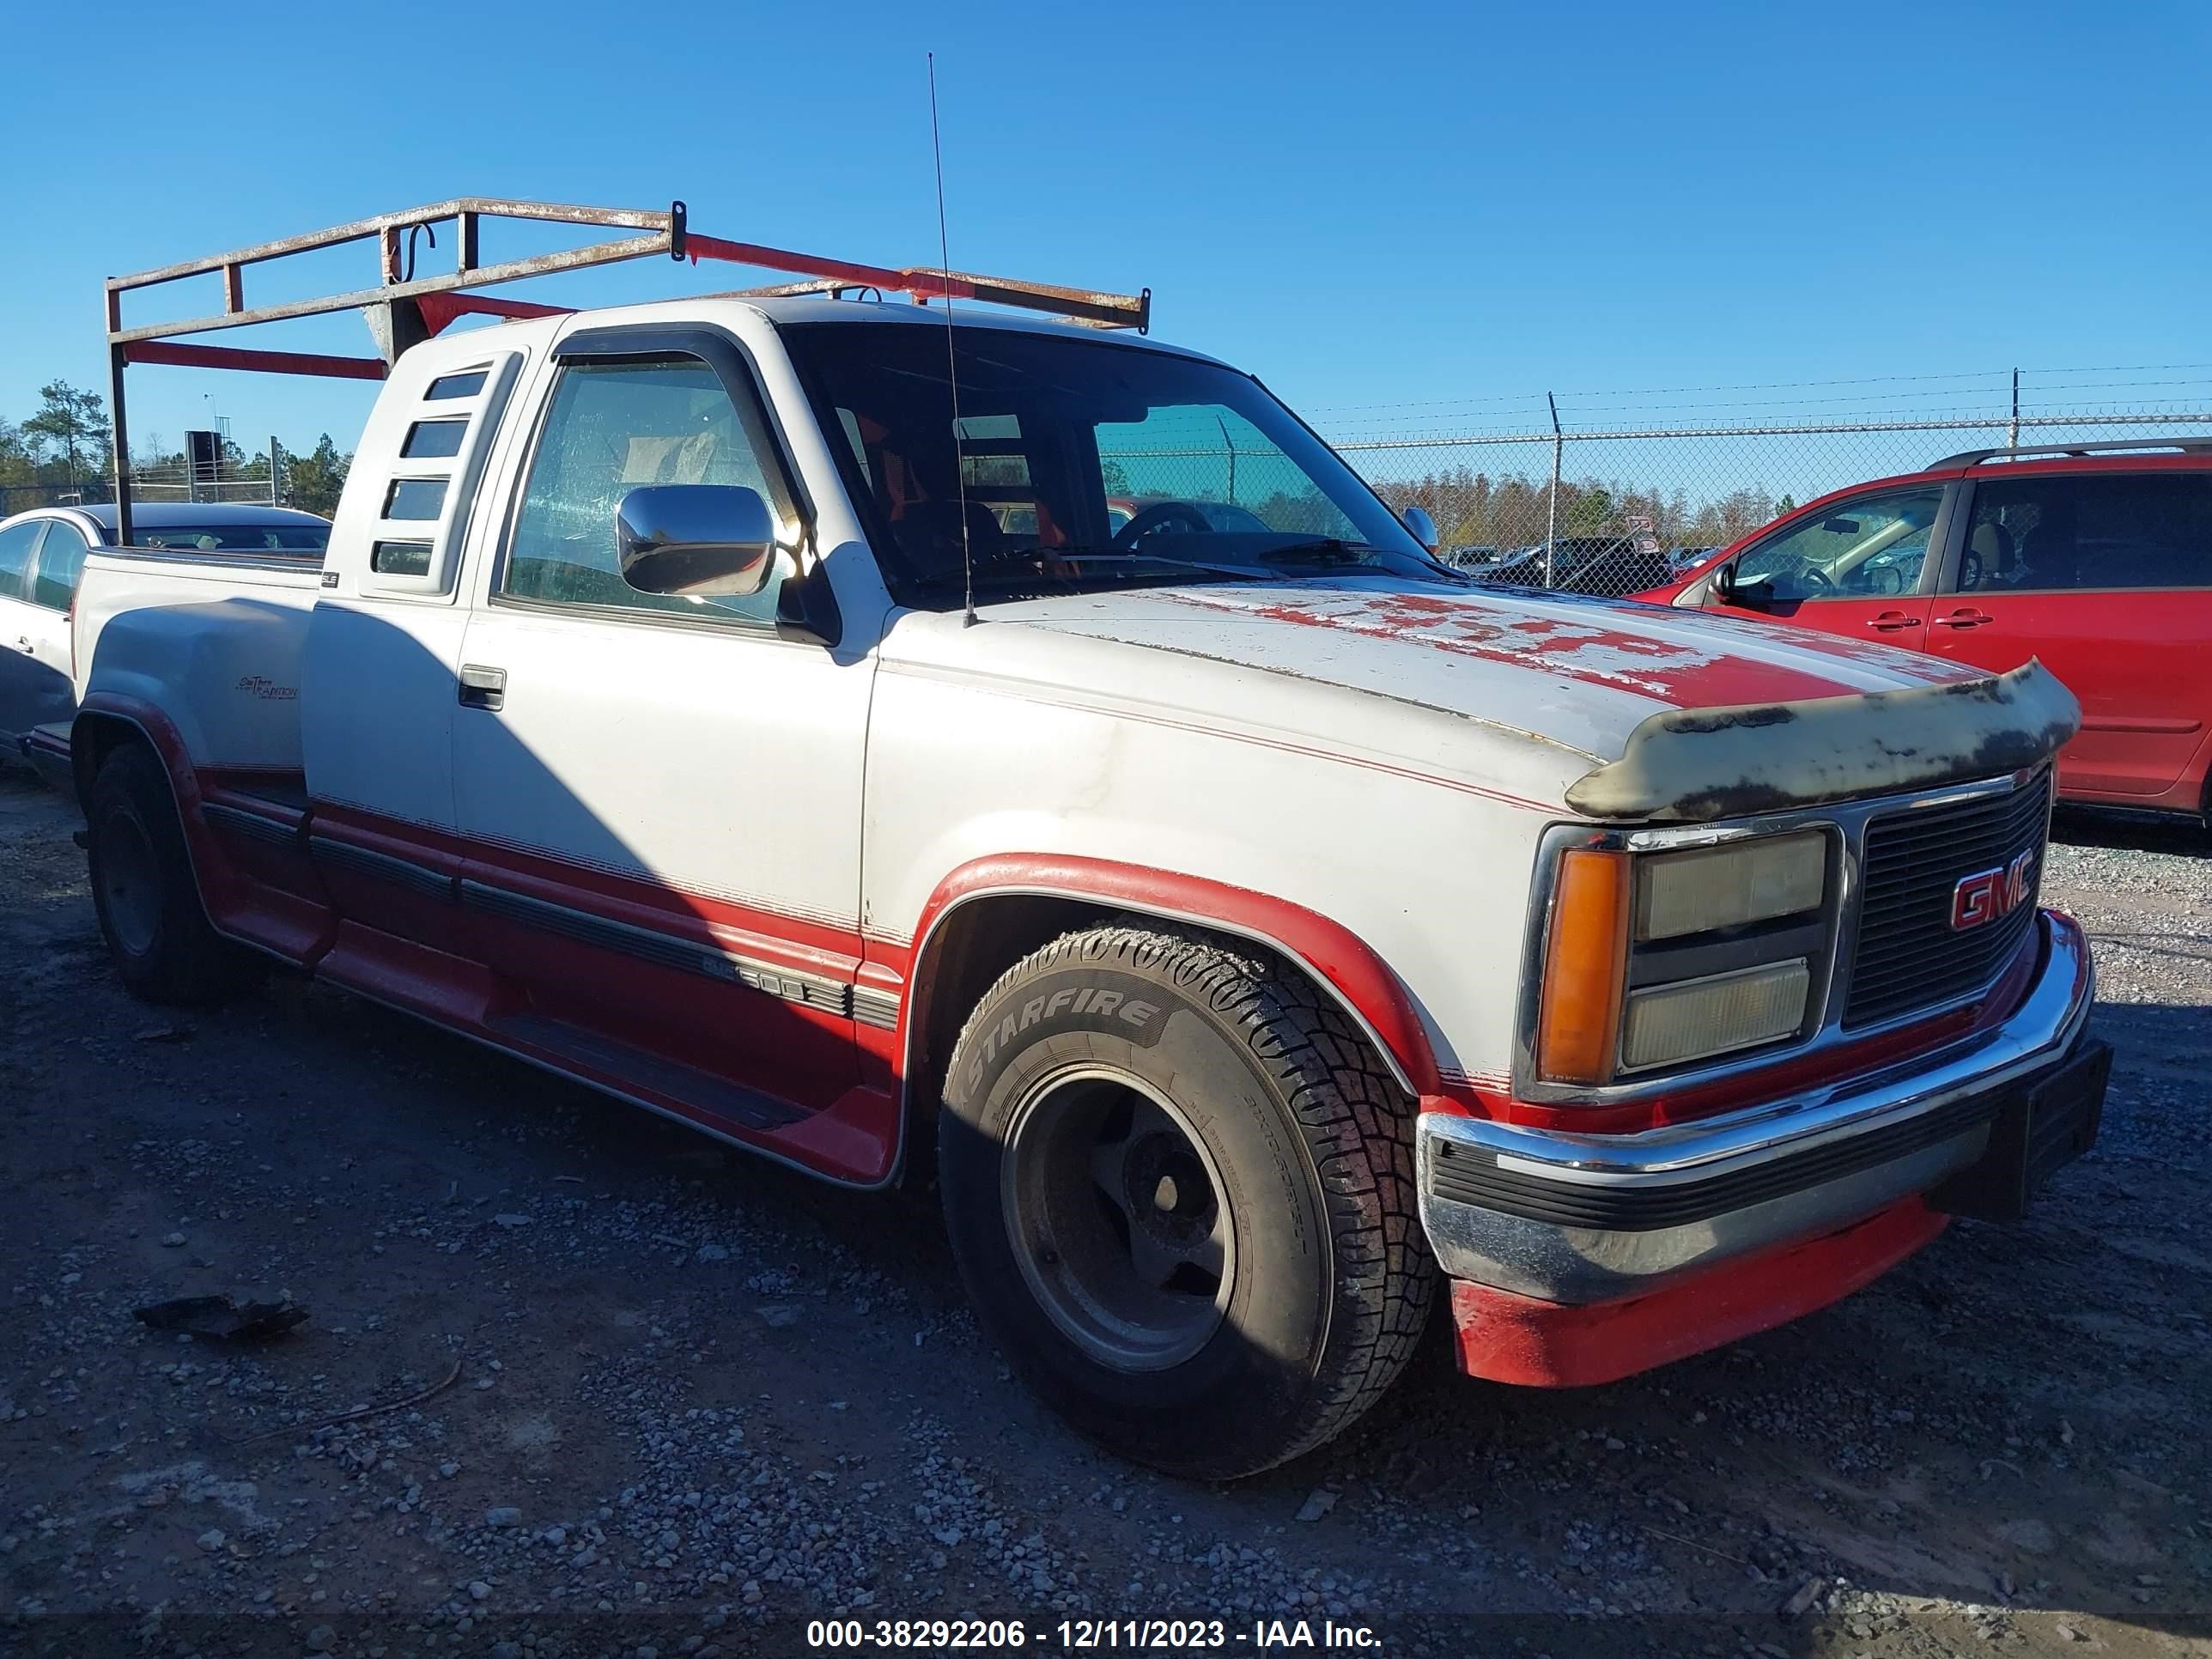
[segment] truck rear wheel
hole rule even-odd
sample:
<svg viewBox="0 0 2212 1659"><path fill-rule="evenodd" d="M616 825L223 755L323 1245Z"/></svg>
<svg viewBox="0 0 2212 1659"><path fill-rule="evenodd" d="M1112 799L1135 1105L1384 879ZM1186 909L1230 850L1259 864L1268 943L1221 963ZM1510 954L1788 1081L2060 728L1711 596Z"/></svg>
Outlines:
<svg viewBox="0 0 2212 1659"><path fill-rule="evenodd" d="M126 988L144 1000L159 1003L207 1005L220 1001L251 979L256 964L246 951L215 932L202 907L167 774L153 751L133 742L116 749L101 762L86 805L90 884L103 936Z"/></svg>
<svg viewBox="0 0 2212 1659"><path fill-rule="evenodd" d="M978 1003L951 1055L939 1128L939 1182L953 1249L983 1326L1034 1389L1077 1429L1115 1452L1180 1475L1230 1479L1271 1468L1333 1437L1372 1406L1402 1370L1423 1332L1437 1276L1415 1214L1411 1105L1354 1024L1302 978L1210 936L1112 925L1064 936L1016 964Z"/></svg>

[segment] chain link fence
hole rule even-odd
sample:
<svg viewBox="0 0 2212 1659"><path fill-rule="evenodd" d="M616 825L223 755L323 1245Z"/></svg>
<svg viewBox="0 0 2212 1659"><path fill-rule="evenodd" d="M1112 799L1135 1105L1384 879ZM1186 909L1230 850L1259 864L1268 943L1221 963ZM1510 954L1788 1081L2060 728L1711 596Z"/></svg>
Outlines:
<svg viewBox="0 0 2212 1659"><path fill-rule="evenodd" d="M273 485L270 457L265 453L226 460L210 475L204 466L196 473L190 463L179 459L154 463L135 462L131 474L134 502L180 502L280 504L281 483ZM115 500L112 481L102 477L76 480L0 484L0 518L38 507L107 503Z"/></svg>
<svg viewBox="0 0 2212 1659"><path fill-rule="evenodd" d="M1796 507L1838 488L1923 469L1947 457L1973 450L2117 441L2166 441L2212 435L2212 386L2199 365L2160 365L2185 378L2148 381L2118 379L2145 369L2043 371L1913 377L1828 383L1856 388L1832 400L1872 405L1874 412L1828 415L1821 389L1802 386L1718 389L1785 395L1655 405L1653 397L1695 400L1699 392L1585 394L1594 405L1577 412L1569 399L1519 400L1527 413L1455 431L1445 426L1449 404L1344 410L1322 424L1335 447L1395 508L1420 506L1437 524L1442 556L1487 579L1616 596L1659 585L1701 552L1729 544ZM2125 404L2038 404L2035 396L2155 388L2175 395Z"/></svg>

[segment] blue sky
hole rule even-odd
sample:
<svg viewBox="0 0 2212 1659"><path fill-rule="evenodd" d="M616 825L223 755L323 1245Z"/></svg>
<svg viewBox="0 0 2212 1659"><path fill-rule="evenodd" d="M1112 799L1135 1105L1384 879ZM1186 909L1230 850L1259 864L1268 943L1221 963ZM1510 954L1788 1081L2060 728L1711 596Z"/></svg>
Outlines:
<svg viewBox="0 0 2212 1659"><path fill-rule="evenodd" d="M64 8L19 12L9 25L12 75L0 183L0 415L20 420L52 377L104 389L100 277L460 193L647 206L684 196L699 229L896 264L936 256L924 52L937 51L954 264L1087 286L1155 289L1157 332L1249 367L1329 431L1353 433L1528 419L1551 386L1571 413L1792 398L1846 404L1949 399L1953 381L1608 399L1595 393L2029 368L2212 363L2204 297L2212 230L2201 196L2212 132L2203 118L2212 6L1193 4L600 4L177 7L109 0L96 46ZM249 450L271 428L298 448L327 428L349 448L369 387L145 368L132 371L133 434L176 435L216 409ZM571 303L731 286L727 268L677 272L662 261L505 291ZM359 353L368 335L350 317L222 341ZM333 287L374 279L367 246L334 256Z"/></svg>

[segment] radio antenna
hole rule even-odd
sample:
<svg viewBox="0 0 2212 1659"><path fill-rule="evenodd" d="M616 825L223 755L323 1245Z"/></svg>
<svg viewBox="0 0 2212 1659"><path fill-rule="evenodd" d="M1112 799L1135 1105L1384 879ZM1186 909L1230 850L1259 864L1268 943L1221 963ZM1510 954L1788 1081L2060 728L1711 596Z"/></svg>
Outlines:
<svg viewBox="0 0 2212 1659"><path fill-rule="evenodd" d="M945 311L948 377L951 394L956 483L959 511L964 592L963 627L974 626L978 621L975 605L974 572L965 482L957 372L945 204L944 179L933 50L927 54L938 215L940 237L940 271Z"/></svg>

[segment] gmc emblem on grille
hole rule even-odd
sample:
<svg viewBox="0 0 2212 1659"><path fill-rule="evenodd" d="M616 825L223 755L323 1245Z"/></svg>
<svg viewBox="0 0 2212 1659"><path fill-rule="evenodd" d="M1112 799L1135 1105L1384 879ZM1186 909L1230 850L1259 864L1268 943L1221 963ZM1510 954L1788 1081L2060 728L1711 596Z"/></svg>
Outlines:
<svg viewBox="0 0 2212 1659"><path fill-rule="evenodd" d="M1964 877L1954 885L1949 926L1955 931L1966 931L1991 922L2010 913L2027 902L2036 852L2032 848L2017 854L2008 865Z"/></svg>

